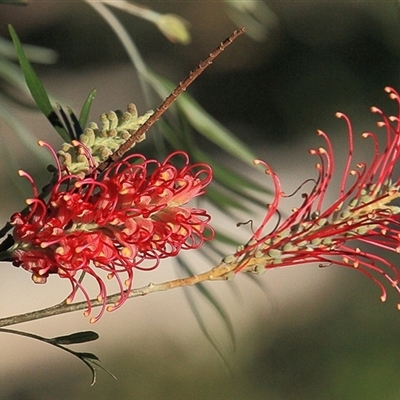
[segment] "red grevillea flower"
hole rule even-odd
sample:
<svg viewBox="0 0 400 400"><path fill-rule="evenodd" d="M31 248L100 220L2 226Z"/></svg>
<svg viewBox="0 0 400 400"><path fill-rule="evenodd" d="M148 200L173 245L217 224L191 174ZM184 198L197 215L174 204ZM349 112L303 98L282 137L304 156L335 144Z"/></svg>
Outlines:
<svg viewBox="0 0 400 400"><path fill-rule="evenodd" d="M133 282L133 270L152 270L158 266L160 259L177 255L181 249L196 249L213 236L213 230L209 225L210 217L205 210L186 206L188 201L202 194L212 178L211 168L205 164L190 165L188 155L183 152L174 152L161 163L155 160L147 160L141 155L131 155L114 164L103 174L93 173L91 177L81 178L72 174L63 175L59 166L59 177L47 201L40 199L32 178L21 170L20 175L27 177L33 186L34 197L26 201L30 208L27 214L15 213L11 218L15 243L12 249L14 264L32 272L33 281L44 284L51 273L70 280L73 289L66 302L72 302L78 289L82 291L89 306L84 314L89 316L92 306L88 294L77 276L77 272L84 272L95 278L99 287L98 300L104 303L98 316L91 319L91 323L98 320L106 308L106 286L99 270L105 271L109 279L115 278L120 288L120 299L106 310L112 311L122 305L127 298ZM176 158L183 158L183 167L177 168L171 162ZM150 266L143 262L151 260ZM41 141L43 146L50 147Z"/></svg>
<svg viewBox="0 0 400 400"><path fill-rule="evenodd" d="M382 277L387 281L400 293L399 281L400 277L399 269L388 260L374 252L374 247L400 253L400 208L393 203L400 197L399 189L400 179L395 170L400 154L400 116L387 117L378 108L372 107L372 112L379 114L383 120L377 124L386 130L386 142L382 151L379 147L377 135L370 132L363 133L362 137L372 141L374 153L370 163L362 162L353 164L353 131L348 117L341 113L335 115L345 120L348 130L349 149L337 198L333 203L327 206L325 199L335 169L333 149L330 140L323 131L316 132L326 141L326 148L322 147L310 150L310 154L317 156L319 160L316 164L318 175L317 179L306 182L315 182L309 193L302 194L302 204L285 219L281 219L276 228L268 234L264 233L266 225L277 212L280 218L278 210L281 199L287 197L283 192L279 178L270 166L262 161L256 160L255 164L262 164L266 169L266 173L271 176L275 190L275 195L260 226L255 232L247 245L239 249L234 256L229 256L229 261L234 260L239 265L235 272L242 270L261 272L269 268L283 267L315 262L322 266L332 264L356 269L374 281L381 289L381 300L386 301L386 291L384 285L378 278ZM400 96L393 88L385 88L391 98L397 102L400 114Z"/></svg>

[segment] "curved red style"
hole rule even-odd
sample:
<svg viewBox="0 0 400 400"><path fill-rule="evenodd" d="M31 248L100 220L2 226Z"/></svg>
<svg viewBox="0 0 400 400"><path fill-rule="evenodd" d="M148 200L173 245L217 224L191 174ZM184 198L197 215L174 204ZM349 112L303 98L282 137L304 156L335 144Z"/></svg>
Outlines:
<svg viewBox="0 0 400 400"><path fill-rule="evenodd" d="M209 224L210 217L205 210L187 206L190 200L203 194L212 177L212 169L206 164L191 165L187 153L180 151L170 154L162 164L155 160L148 160L142 155L131 155L115 163L102 175L95 173L83 179L70 174L64 175L59 165L59 178L46 202L40 198L32 178L21 170L20 175L27 177L32 184L34 197L26 201L31 206L28 214L15 213L11 218L15 243L13 250L14 265L21 266L32 273L33 281L44 284L51 273L70 280L73 289L66 302L72 302L78 289L82 291L89 305L84 315L90 315L92 306L89 295L77 276L77 272L84 272L95 278L99 287L97 299L103 303L100 313L90 321L96 322L106 310L111 311L121 306L128 297L132 286L134 269L151 270L158 266L160 259L175 256L183 249L195 249L213 237L213 231ZM118 282L121 296L115 304L106 307L107 288L99 270L105 271L109 279L114 279ZM183 167L174 167L173 159L183 159ZM41 141L42 146L50 147ZM151 266L144 262L150 260Z"/></svg>
<svg viewBox="0 0 400 400"><path fill-rule="evenodd" d="M387 117L379 108L373 107L371 111L381 116L382 120L378 125L386 130L386 143L381 151L377 136L371 132L362 133L363 137L373 141L373 156L370 162L353 163L353 131L349 118L340 112L335 115L345 120L347 127L349 149L336 201L326 207L326 194L331 185L331 180L335 171L334 154L331 142L327 135L321 131L316 132L325 140L326 146L310 150L310 154L319 157L316 166L318 177L307 182L314 182L309 193L302 193L303 203L290 214L286 219L282 219L272 232L265 233L266 226L278 211L281 199L286 197L282 190L281 183L273 169L265 162L258 160L254 163L264 165L267 174L271 176L275 190L275 195L261 224L247 245L235 254L240 263L235 272L243 270L258 272L271 268L296 265L315 262L321 265L337 265L356 269L374 281L381 288L381 300L386 301L386 289L379 277L383 278L400 293L400 269L382 256L374 253L373 247L400 253L400 207L392 203L399 198L400 178L395 169L398 163L400 154L400 116ZM400 96L393 88L385 89L397 103L400 110Z"/></svg>

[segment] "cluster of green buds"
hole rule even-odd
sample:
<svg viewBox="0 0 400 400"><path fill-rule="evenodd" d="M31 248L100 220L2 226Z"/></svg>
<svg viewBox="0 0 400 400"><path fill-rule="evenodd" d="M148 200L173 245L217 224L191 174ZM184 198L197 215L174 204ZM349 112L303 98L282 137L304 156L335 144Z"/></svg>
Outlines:
<svg viewBox="0 0 400 400"><path fill-rule="evenodd" d="M135 133L140 126L144 124L154 111L148 111L143 115L139 117L135 104L128 104L126 113L119 110L101 114L100 118L102 125L101 129L95 122L90 122L79 138L79 144L83 144L89 152L90 156L83 151L80 146L74 146L74 142L70 143L64 143L58 153L60 164L71 174L83 177L88 174L93 167L96 167L104 161L112 154ZM145 140L145 133L133 143L132 147L137 143Z"/></svg>

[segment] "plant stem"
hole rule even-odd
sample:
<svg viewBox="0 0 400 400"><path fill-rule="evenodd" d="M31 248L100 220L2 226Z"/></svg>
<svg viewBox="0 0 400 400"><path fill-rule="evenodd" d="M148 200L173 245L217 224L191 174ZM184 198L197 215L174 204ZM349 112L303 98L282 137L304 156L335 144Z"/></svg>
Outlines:
<svg viewBox="0 0 400 400"><path fill-rule="evenodd" d="M150 283L144 287L132 289L130 293L129 298L144 296L148 294L172 289L180 287L192 286L206 281L225 280L229 279L229 273L233 271L238 267L237 263L228 263L221 261L222 262L210 270L203 273L156 284ZM87 309L87 302L85 301L69 304L63 302L47 308L26 313L3 318L0 319L0 327L9 326L62 314ZM114 303L120 299L120 293L107 296L106 303L110 304ZM92 298L91 303L92 307L97 307L103 305L103 302Z"/></svg>
<svg viewBox="0 0 400 400"><path fill-rule="evenodd" d="M210 53L208 57L204 60L181 82L177 86L156 110L146 121L143 125L141 125L133 135L125 142L105 161L96 168L101 172L104 171L109 165L122 157L124 153L131 149L138 139L142 137L150 128L168 109L177 98L181 94L189 87L191 83L201 75L204 71L235 39L245 32L245 28L243 26L242 28L233 32L232 35L222 42Z"/></svg>

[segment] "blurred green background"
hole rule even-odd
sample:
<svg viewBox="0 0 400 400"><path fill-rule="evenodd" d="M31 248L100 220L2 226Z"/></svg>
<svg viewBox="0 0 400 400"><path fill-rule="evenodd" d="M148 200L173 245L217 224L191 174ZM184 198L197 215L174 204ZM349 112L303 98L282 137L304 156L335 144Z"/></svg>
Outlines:
<svg viewBox="0 0 400 400"><path fill-rule="evenodd" d="M78 313L23 325L18 328L51 337L89 328L101 333L100 340L76 348L96 353L118 379L114 380L100 370L97 384L91 388L89 372L76 360L43 344L3 334L0 341L0 400L70 399L153 399L394 400L400 399L400 314L396 308L396 293L389 288L389 301L383 305L379 300L379 289L360 274L335 267L320 269L316 265L269 271L257 280L264 286L264 292L243 276L237 277L232 284L225 282L207 285L230 315L236 334L235 350L225 327L201 295L194 291L194 300L232 369L230 374L201 331L189 307L185 291L160 293L132 301L92 326ZM334 113L341 110L351 117L356 131L373 130L376 119L368 110L373 105L381 107L389 114L398 112L382 90L387 84L399 89L400 55L400 14L397 2L371 2L237 1L237 6L221 1L144 1L140 3L160 12L171 12L186 18L191 24L192 42L186 46L171 43L150 23L118 11L114 12L128 29L146 62L155 70L177 82L239 25L245 24L253 37L239 38L188 90L208 112L228 127L260 155L297 184L302 181L296 176L316 162L307 155L306 148L319 145L313 137L316 128L327 130L340 147L345 127L334 119ZM23 42L51 48L58 52L58 61L51 65L34 67L50 92L75 109L79 108L88 92L94 87L98 89L91 120L97 121L97 115L109 109L122 108L129 102L135 102L142 114L148 107L139 88L137 76L117 38L94 10L81 1L33 1L24 7L0 5L0 33L8 38L7 24L12 23ZM52 280L45 286L32 285L29 275L2 262L0 293L0 313L5 316L56 303L68 292L68 287ZM0 159L1 183L6 189L2 195L2 217L4 221L25 203L13 167L39 171L36 161L5 125L1 125L2 144L13 157ZM56 146L61 143L43 117L11 103L15 116L26 124L34 135L30 140L45 139ZM175 266L166 262L148 278L137 273L138 285L162 281L166 270ZM250 3L258 7L254 13L244 6ZM206 147L210 154L215 154L215 148Z"/></svg>

